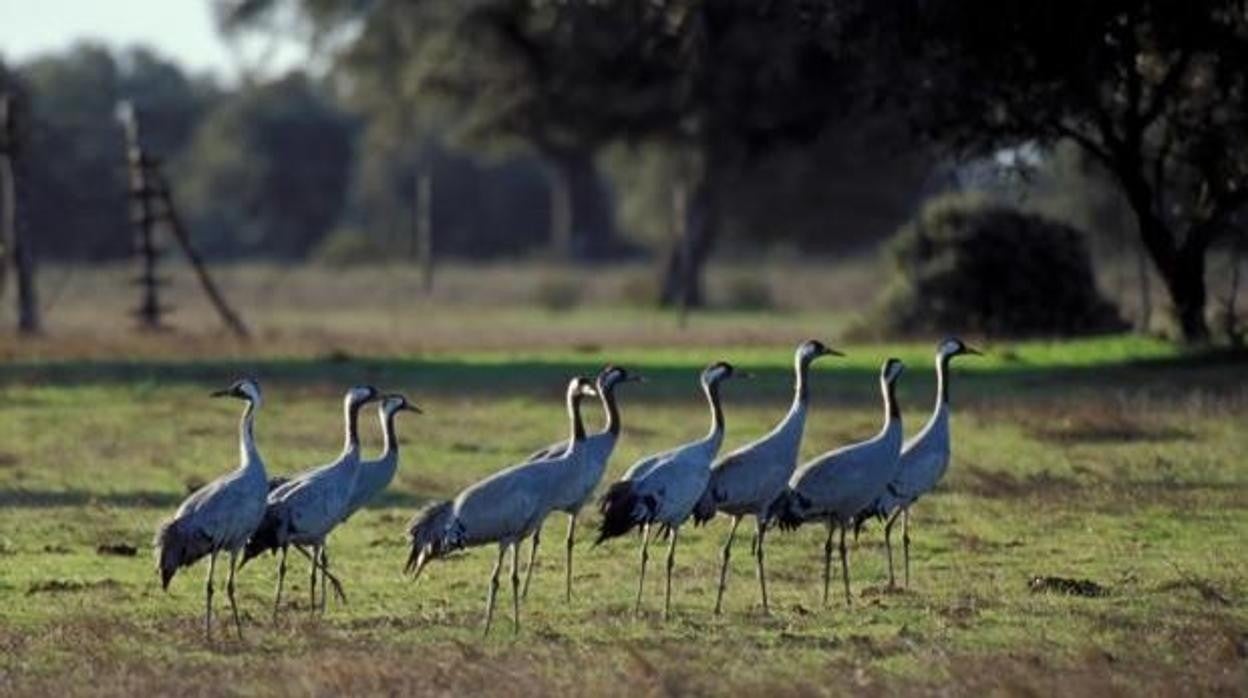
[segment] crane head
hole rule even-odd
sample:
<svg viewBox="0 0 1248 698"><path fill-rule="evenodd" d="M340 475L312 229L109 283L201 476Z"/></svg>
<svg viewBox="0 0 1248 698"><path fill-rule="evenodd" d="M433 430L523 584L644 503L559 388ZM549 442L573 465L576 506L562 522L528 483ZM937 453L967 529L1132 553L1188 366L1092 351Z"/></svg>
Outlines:
<svg viewBox="0 0 1248 698"><path fill-rule="evenodd" d="M983 353L968 345L959 338L952 336L943 340L938 347L938 355L945 357L952 357L960 355L974 355L979 356Z"/></svg>
<svg viewBox="0 0 1248 698"><path fill-rule="evenodd" d="M345 403L350 407L358 407L362 405L379 399L381 395L377 389L370 385L357 385L349 389L344 398Z"/></svg>
<svg viewBox="0 0 1248 698"><path fill-rule="evenodd" d="M822 356L845 356L842 352L829 347L819 340L811 339L805 341L799 345L796 352L799 360L808 363Z"/></svg>
<svg viewBox="0 0 1248 698"><path fill-rule="evenodd" d="M258 406L262 401L260 385L256 379L248 377L235 381L232 385L227 388L210 393L210 397L232 397L248 401Z"/></svg>
<svg viewBox="0 0 1248 698"><path fill-rule="evenodd" d="M701 381L707 385L713 385L725 379L734 377L747 379L753 377L751 374L737 370L731 363L720 361L711 364L704 369L701 376Z"/></svg>
<svg viewBox="0 0 1248 698"><path fill-rule="evenodd" d="M410 402L403 394L393 393L382 397L380 405L380 409L387 415L394 414L400 411L410 411L419 414L423 414L423 411L418 407Z"/></svg>
<svg viewBox="0 0 1248 698"><path fill-rule="evenodd" d="M598 375L596 381L597 387L601 393L613 388L620 383L629 382L645 382L644 377L634 372L630 372L625 368L609 364L603 368Z"/></svg>
<svg viewBox="0 0 1248 698"><path fill-rule="evenodd" d="M881 381L891 385L901 376L905 369L905 365L901 360L889 357L883 364L881 368Z"/></svg>

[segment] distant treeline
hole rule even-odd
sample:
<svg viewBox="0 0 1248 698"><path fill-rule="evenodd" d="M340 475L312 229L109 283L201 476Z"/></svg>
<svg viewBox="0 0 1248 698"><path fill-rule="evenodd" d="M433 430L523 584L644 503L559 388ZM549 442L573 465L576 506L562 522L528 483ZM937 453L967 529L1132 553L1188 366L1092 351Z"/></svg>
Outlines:
<svg viewBox="0 0 1248 698"><path fill-rule="evenodd" d="M558 202L559 164L524 150L503 148L485 153L443 144L436 133L414 132L405 140L369 126L372 115L338 99L329 83L298 72L229 89L207 77L188 74L179 65L142 47L119 50L83 43L63 53L0 68L4 89L18 94L23 104L22 216L42 260L113 260L132 254L122 131L114 115L119 100L130 100L138 111L144 144L166 164L177 201L201 251L212 258L304 259L319 254L415 254L414 231L417 174L427 170L433 178L431 212L437 254L469 258L557 253L551 201ZM779 149L730 186L735 193L723 237L748 244L778 239L801 249L842 250L871 242L893 231L913 210L931 161L878 142L881 129L899 138L901 130L876 125L830 133L813 148ZM604 230L575 231L573 256L604 257L665 251L671 244L671 174L662 154L620 147L578 164L570 153L571 192Z"/></svg>

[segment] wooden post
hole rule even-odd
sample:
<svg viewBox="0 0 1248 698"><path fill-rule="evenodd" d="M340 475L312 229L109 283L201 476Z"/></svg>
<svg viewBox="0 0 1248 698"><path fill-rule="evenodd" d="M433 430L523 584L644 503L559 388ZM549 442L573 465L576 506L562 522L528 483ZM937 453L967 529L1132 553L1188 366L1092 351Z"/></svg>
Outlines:
<svg viewBox="0 0 1248 698"><path fill-rule="evenodd" d="M16 271L17 288L18 332L25 335L36 334L41 331L41 320L36 288L34 254L19 224L17 211L19 203L17 193L16 155L18 148L18 134L13 97L7 93L0 96L0 203L3 207L0 234L7 243L3 246L7 257L11 259ZM0 256L0 263L7 263L7 259Z"/></svg>
<svg viewBox="0 0 1248 698"><path fill-rule="evenodd" d="M154 226L159 223L166 223L175 239L189 260L206 295L228 328L239 338L248 338L250 333L241 319L230 307L209 274L203 260L193 246L190 237L173 203L171 188L161 172L159 161L147 155L141 146L137 116L128 101L118 105L118 116L122 123L126 134L131 175L130 179L138 246L145 262L139 281L145 288L143 301L137 312L147 327L160 328L160 315L165 309L158 303L157 290L161 282L156 276L155 267L158 252L153 241Z"/></svg>
<svg viewBox="0 0 1248 698"><path fill-rule="evenodd" d="M146 155L141 146L137 117L132 106L126 101L119 105L117 114L125 133L129 181L131 217L134 233L132 248L138 259L139 275L134 281L140 288L140 304L133 312L138 319L141 328L147 330L164 330L162 316L166 309L160 304L159 289L163 282L156 273L160 254L155 241L155 226L158 220L152 203L156 195L149 174L157 165Z"/></svg>

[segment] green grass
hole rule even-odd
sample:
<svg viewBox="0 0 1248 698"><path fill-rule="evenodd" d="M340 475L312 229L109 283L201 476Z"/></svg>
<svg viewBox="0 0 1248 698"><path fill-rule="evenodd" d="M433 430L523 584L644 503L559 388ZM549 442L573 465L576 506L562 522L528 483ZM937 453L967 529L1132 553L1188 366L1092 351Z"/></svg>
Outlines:
<svg viewBox="0 0 1248 698"><path fill-rule="evenodd" d="M616 360L652 378L621 393L625 431L608 476L617 476L635 457L704 432L707 416L694 390L695 368L721 356L759 373L759 379L725 387L729 449L760 434L782 414L788 398L789 347L531 352L515 355L484 352L348 359L250 356L229 360L54 361L29 358L0 368L0 694L332 694L336 693L647 694L930 692L945 687L956 693L1242 693L1248 685L1248 560L1248 433L1243 431L1248 365L1234 356L1189 355L1147 340L1111 338L1076 342L997 345L986 359L962 361L954 388L956 455L947 481L914 510L913 586L904 593L888 592L879 526L872 526L853 549L855 605L820 606L822 529L772 535L768 547L773 616L760 616L747 535L739 535L724 616L711 615L724 520L682 531L676 566L673 621L661 623L663 546L655 547L643 617L631 616L638 550L632 537L590 546L595 514L583 514L573 604L561 602L563 516L551 520L519 637L504 622L483 642L479 625L493 548L476 549L435 563L417 585L402 577L405 521L424 502L447 495L564 433L559 395L566 375ZM275 563L261 558L239 575L247 641L201 639L203 564L177 576L168 595L160 590L147 548L154 528L194 485L234 465L236 405L207 399L205 392L244 370L262 377L268 398L256 431L271 472L284 473L328 460L339 446L338 393L349 382L366 380L408 392L428 413L402 418L403 462L391 491L334 534L330 549L351 601L315 621L306 617L306 566L293 562L285 620L275 628L268 619ZM875 432L880 418L874 374L882 357L895 354L911 364L901 391L909 431L926 417L932 389L929 346L845 346L849 358L821 361L814 376L815 403L803 449L805 457ZM1086 578L1110 588L1102 599L1032 593L1027 582L1036 574ZM136 557L100 554L99 545L136 545ZM371 420L364 434L373 449L378 437Z"/></svg>

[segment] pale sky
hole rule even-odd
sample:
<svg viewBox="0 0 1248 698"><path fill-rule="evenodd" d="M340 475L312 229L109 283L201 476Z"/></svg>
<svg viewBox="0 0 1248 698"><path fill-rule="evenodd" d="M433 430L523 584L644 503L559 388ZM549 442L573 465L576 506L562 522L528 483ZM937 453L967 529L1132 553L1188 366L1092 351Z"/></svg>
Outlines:
<svg viewBox="0 0 1248 698"><path fill-rule="evenodd" d="M17 63L41 54L60 51L82 39L98 40L115 47L143 44L155 49L160 55L172 58L193 72L211 71L228 83L236 78L236 65L231 59L231 47L219 38L215 31L208 0L0 0L0 53L8 63ZM306 59L306 54L293 43L278 50L267 68L276 73ZM252 46L247 51L249 56L259 55L258 47Z"/></svg>

